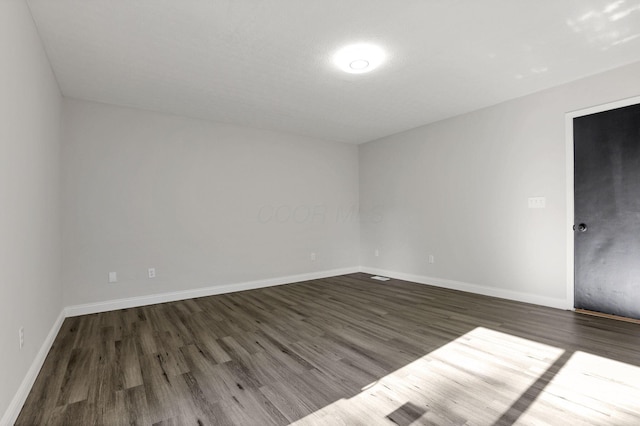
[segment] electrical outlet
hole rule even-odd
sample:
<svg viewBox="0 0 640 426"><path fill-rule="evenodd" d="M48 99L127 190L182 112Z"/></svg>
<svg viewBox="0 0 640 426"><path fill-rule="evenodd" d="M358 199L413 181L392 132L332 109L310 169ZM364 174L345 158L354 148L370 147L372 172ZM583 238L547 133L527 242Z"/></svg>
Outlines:
<svg viewBox="0 0 640 426"><path fill-rule="evenodd" d="M19 332L19 348L22 349L24 345L24 327L20 327Z"/></svg>
<svg viewBox="0 0 640 426"><path fill-rule="evenodd" d="M148 278L151 279L155 278L156 276L156 272L155 268L148 268Z"/></svg>
<svg viewBox="0 0 640 426"><path fill-rule="evenodd" d="M109 272L108 277L108 282L111 283L116 283L117 281L117 272Z"/></svg>
<svg viewBox="0 0 640 426"><path fill-rule="evenodd" d="M429 255L428 260L428 261L430 264L434 264L435 263L435 259L434 255Z"/></svg>
<svg viewBox="0 0 640 426"><path fill-rule="evenodd" d="M310 255L310 259L311 261L315 261L316 259L316 254L315 252L311 252Z"/></svg>
<svg viewBox="0 0 640 426"><path fill-rule="evenodd" d="M374 254L375 257L379 257L380 255L380 251L379 249L375 249Z"/></svg>

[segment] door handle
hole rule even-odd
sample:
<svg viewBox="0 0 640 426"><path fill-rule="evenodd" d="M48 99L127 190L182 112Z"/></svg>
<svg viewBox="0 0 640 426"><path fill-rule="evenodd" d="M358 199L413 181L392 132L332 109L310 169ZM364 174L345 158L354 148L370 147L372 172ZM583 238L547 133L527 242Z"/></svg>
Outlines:
<svg viewBox="0 0 640 426"><path fill-rule="evenodd" d="M574 231L585 232L587 231L587 226L585 223L581 223L577 225L572 226Z"/></svg>

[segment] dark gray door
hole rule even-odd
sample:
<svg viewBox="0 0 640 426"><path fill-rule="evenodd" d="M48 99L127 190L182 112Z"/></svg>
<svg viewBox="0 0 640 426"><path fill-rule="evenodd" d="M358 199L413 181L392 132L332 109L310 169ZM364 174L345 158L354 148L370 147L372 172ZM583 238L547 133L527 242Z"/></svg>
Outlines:
<svg viewBox="0 0 640 426"><path fill-rule="evenodd" d="M580 117L574 119L575 221L575 307L634 318L640 318L640 104Z"/></svg>

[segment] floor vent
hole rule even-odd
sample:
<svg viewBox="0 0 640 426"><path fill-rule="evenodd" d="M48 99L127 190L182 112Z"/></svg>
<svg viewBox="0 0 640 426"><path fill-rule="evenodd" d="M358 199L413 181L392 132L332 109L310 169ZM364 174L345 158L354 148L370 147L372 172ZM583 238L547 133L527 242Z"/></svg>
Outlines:
<svg viewBox="0 0 640 426"><path fill-rule="evenodd" d="M390 279L391 278L380 276L372 276L371 278L375 280L384 281L389 281Z"/></svg>

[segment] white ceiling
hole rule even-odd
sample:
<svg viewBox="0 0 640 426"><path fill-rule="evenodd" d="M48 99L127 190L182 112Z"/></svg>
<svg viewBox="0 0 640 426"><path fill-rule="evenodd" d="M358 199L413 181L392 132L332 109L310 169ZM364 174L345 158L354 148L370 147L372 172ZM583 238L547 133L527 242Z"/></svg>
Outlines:
<svg viewBox="0 0 640 426"><path fill-rule="evenodd" d="M295 133L330 140L361 143L510 99L633 62L640 61L640 0L215 0L27 0L64 96L136 107L252 127ZM380 44L389 56L387 62L371 73L357 75L340 72L331 61L332 54L342 46L359 41Z"/></svg>

